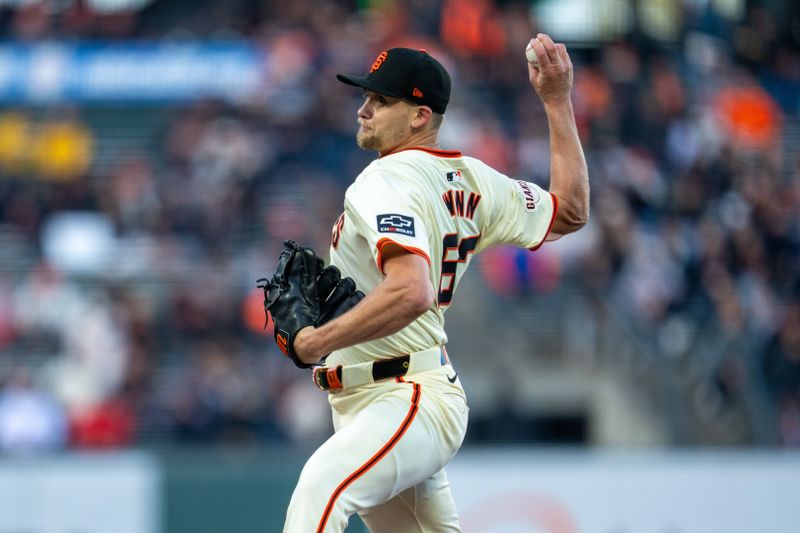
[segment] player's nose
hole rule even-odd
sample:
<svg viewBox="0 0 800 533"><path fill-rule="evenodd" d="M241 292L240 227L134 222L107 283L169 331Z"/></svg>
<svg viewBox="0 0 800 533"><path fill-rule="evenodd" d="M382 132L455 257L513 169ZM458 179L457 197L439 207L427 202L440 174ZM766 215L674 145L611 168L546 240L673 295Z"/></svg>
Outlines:
<svg viewBox="0 0 800 533"><path fill-rule="evenodd" d="M371 109L367 100L362 105L357 111L357 115L359 119L366 119L370 118L371 114Z"/></svg>

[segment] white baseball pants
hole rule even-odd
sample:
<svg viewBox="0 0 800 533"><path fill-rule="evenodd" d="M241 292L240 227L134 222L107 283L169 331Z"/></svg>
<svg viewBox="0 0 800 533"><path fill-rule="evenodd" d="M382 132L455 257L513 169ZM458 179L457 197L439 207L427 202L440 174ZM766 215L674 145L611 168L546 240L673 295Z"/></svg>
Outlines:
<svg viewBox="0 0 800 533"><path fill-rule="evenodd" d="M340 533L344 530L351 515L357 511L372 533L457 533L461 530L444 468L460 447L466 431L468 410L463 390L457 378L453 384L448 380L456 374L449 364L437 369L345 390L331 394L335 432L310 458L304 467L288 509L283 533Z"/></svg>

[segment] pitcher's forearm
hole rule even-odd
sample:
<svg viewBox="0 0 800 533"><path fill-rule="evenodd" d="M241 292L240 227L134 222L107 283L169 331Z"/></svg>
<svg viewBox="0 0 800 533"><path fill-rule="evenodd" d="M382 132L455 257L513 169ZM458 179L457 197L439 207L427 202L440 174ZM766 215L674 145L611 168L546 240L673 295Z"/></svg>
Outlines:
<svg viewBox="0 0 800 533"><path fill-rule="evenodd" d="M427 310L419 300L413 287L391 282L383 282L353 309L319 328L305 328L295 341L297 351L304 362L311 364L316 363L319 359L335 350L387 336L396 333L409 324Z"/></svg>
<svg viewBox="0 0 800 533"><path fill-rule="evenodd" d="M589 186L587 165L576 126L571 102L567 100L545 105L550 134L551 170L549 191L559 198L559 218L553 228L554 232L563 234L577 230L587 222L589 214Z"/></svg>

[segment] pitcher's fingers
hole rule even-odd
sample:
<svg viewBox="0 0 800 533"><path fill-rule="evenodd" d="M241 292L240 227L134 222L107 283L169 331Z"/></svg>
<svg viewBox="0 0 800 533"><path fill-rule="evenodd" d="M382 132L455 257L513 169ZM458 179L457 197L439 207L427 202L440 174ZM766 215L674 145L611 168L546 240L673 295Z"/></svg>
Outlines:
<svg viewBox="0 0 800 533"><path fill-rule="evenodd" d="M543 33L539 33L537 36L538 39L542 44L547 53L551 64L559 64L560 60L558 52L555 44L551 37Z"/></svg>
<svg viewBox="0 0 800 533"><path fill-rule="evenodd" d="M532 46L536 54L539 65L540 68L551 65L552 63L546 49L543 44L538 38L531 39Z"/></svg>
<svg viewBox="0 0 800 533"><path fill-rule="evenodd" d="M557 43L556 45L557 51L562 63L572 69L571 57L570 58L565 45L562 43Z"/></svg>

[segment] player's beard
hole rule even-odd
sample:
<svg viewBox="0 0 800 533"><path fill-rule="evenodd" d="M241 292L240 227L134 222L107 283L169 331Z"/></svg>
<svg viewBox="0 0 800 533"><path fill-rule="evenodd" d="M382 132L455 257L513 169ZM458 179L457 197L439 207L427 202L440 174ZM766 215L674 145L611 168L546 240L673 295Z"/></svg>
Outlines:
<svg viewBox="0 0 800 533"><path fill-rule="evenodd" d="M361 126L356 133L356 142L359 147L364 150L371 150L380 151L382 144L382 139L372 130L366 130Z"/></svg>

